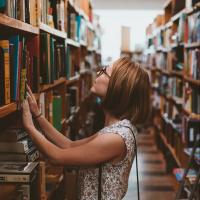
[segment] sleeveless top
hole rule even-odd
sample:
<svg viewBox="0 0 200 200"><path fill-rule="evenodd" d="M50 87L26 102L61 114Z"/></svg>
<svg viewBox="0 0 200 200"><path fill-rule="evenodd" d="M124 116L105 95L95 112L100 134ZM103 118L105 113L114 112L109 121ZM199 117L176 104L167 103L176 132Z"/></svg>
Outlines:
<svg viewBox="0 0 200 200"><path fill-rule="evenodd" d="M117 163L113 164L111 162L107 162L102 164L102 168L101 191L101 200L121 200L125 195L127 191L128 187L128 180L133 161L135 154L134 150L135 148L135 143L134 138L130 129L122 126L127 126L131 128L136 136L137 132L136 128L132 125L130 121L126 119L124 119L104 128L99 131L99 134L107 134L112 133L120 135L124 141L127 149L127 153L124 159ZM78 194L77 200L98 200L98 185L99 169L96 165L96 167L82 168L79 169L78 180L77 182L78 186L78 191L77 196Z"/></svg>

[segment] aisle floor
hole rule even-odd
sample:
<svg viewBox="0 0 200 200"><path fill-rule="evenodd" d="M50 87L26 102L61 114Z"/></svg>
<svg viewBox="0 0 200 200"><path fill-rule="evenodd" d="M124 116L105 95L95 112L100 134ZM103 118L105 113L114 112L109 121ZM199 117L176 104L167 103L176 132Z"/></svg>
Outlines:
<svg viewBox="0 0 200 200"><path fill-rule="evenodd" d="M138 158L139 172L140 194L140 200L173 200L175 196L175 191L174 178L172 175L165 173L165 162L162 153L157 149L153 129L149 128L138 134ZM136 176L135 161L134 161L129 180L129 187L126 196L122 200L137 200L137 187Z"/></svg>

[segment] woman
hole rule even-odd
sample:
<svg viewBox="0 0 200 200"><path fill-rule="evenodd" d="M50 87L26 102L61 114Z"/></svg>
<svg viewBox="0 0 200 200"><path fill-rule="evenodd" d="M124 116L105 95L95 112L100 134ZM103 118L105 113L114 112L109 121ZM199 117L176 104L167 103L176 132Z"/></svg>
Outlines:
<svg viewBox="0 0 200 200"><path fill-rule="evenodd" d="M93 200L98 199L99 188L98 187L99 169L97 165L101 164L101 199L108 200L120 200L125 196L128 186L128 179L133 160L135 154L134 150L136 146L132 132L137 135L135 124L139 124L144 122L149 113L150 91L150 86L149 77L147 73L140 65L133 62L126 58L120 58L110 66L99 71L96 79L90 91L98 96L102 99L105 116L105 123L104 128L90 137L76 141L71 141L57 131L40 113L35 99L29 87L28 88L28 99L23 104L23 122L26 130L41 152L45 154L52 162L63 165L76 165L81 166L79 173L79 186L78 199ZM38 122L45 133L48 140L33 126L32 116Z"/></svg>

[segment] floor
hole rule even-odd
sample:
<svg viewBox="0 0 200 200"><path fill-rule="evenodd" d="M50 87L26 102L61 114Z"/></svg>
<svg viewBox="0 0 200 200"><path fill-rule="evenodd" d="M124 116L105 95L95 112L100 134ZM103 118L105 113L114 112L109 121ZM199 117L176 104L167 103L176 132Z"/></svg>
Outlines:
<svg viewBox="0 0 200 200"><path fill-rule="evenodd" d="M138 158L139 174L140 196L140 200L173 200L175 196L174 181L174 176L165 173L165 162L163 158L162 153L157 149L155 141L153 129L149 128L142 131L138 135ZM134 161L129 180L129 187L126 195L123 200L137 200L137 187L136 176L135 161Z"/></svg>

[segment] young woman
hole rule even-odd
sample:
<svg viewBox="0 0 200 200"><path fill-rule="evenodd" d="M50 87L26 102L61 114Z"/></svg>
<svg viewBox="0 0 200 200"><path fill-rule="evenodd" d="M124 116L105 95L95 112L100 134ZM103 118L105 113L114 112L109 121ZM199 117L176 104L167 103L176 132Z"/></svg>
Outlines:
<svg viewBox="0 0 200 200"><path fill-rule="evenodd" d="M99 175L99 164L101 164L101 199L108 200L120 200L125 196L128 186L128 178L135 154L135 142L133 134L138 134L134 125L143 123L149 114L150 104L150 83L148 74L140 65L131 61L127 58L120 58L110 66L101 70L97 73L97 77L90 91L94 93L102 99L102 103L105 115L105 127L90 137L76 141L72 141L61 134L42 116L39 110L35 99L29 87L28 88L28 99L23 102L23 119L24 127L41 152L43 153L54 163L66 166L69 165L75 165L80 166L79 175L79 190L77 199L86 200L98 200L99 187L98 183ZM35 128L33 123L32 118L36 120L45 133L46 138Z"/></svg>

